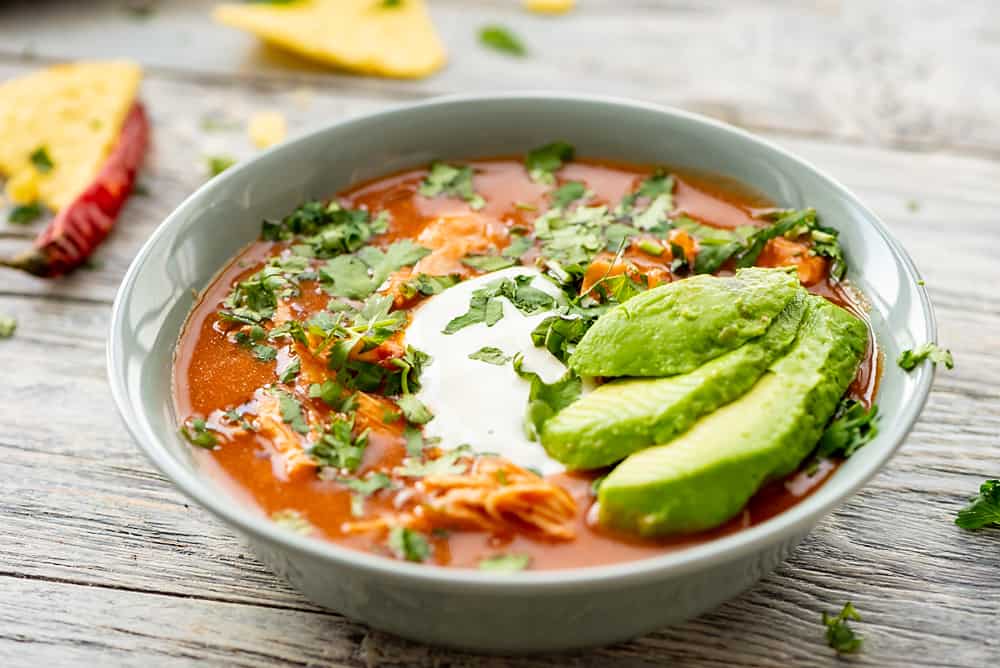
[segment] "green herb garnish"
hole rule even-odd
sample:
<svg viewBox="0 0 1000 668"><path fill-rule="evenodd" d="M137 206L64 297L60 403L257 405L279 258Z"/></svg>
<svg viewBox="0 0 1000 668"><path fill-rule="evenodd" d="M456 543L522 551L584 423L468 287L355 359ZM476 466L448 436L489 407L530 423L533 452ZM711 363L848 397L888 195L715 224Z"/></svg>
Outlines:
<svg viewBox="0 0 1000 668"><path fill-rule="evenodd" d="M569 181L550 193L551 202L553 207L566 208L573 202L583 197L588 193L585 184L579 181Z"/></svg>
<svg viewBox="0 0 1000 668"><path fill-rule="evenodd" d="M527 55L527 50L519 38L511 31L505 27L498 25L489 25L481 28L479 34L479 39L482 44L494 50L511 55L520 57Z"/></svg>
<svg viewBox="0 0 1000 668"><path fill-rule="evenodd" d="M466 472L467 465L458 461L464 457L472 456L468 446L461 446L444 453L435 459L430 459L422 461L414 458L408 458L404 461L404 465L395 469L397 475L408 477L440 476L457 475Z"/></svg>
<svg viewBox="0 0 1000 668"><path fill-rule="evenodd" d="M279 400L279 409L283 422L291 426L293 430L301 434L307 434L309 431L309 426L303 414L300 402L290 393L286 391L278 389L271 389L271 393Z"/></svg>
<svg viewBox="0 0 1000 668"><path fill-rule="evenodd" d="M43 146L40 146L33 151L29 157L29 159L39 173L47 173L51 171L55 165L50 156L47 147Z"/></svg>
<svg viewBox="0 0 1000 668"><path fill-rule="evenodd" d="M411 298L419 294L425 296L432 296L441 293L446 289L455 285L461 281L461 277L457 274L447 275L430 275L421 273L402 284L400 288L400 292L404 297Z"/></svg>
<svg viewBox="0 0 1000 668"><path fill-rule="evenodd" d="M297 358L289 363L281 372L279 376L279 381L282 383L292 383L294 380L300 372L301 368L301 361Z"/></svg>
<svg viewBox="0 0 1000 668"><path fill-rule="evenodd" d="M489 273L514 266L519 263L517 259L500 255L471 255L463 258L461 263L485 273Z"/></svg>
<svg viewBox="0 0 1000 668"><path fill-rule="evenodd" d="M544 347L557 358L565 364L576 345L597 319L598 313L591 316L551 316L546 318L532 331L531 336L533 342L536 347Z"/></svg>
<svg viewBox="0 0 1000 668"><path fill-rule="evenodd" d="M360 465L363 454L367 445L368 433L367 429L355 436L354 431L355 421L353 415L345 418L336 416L325 427L322 434L315 444L309 450L309 455L321 466L354 471Z"/></svg>
<svg viewBox="0 0 1000 668"><path fill-rule="evenodd" d="M469 358L475 360L484 362L498 366L503 366L513 358L505 353L500 349L490 346L485 346L470 354Z"/></svg>
<svg viewBox="0 0 1000 668"><path fill-rule="evenodd" d="M311 201L303 204L279 222L265 221L262 226L262 239L272 241L287 241L301 238L301 246L309 248L315 257L323 259L357 251L370 241L373 236L387 231L390 218L388 212L383 211L373 218L366 209L346 209L337 202L324 203L319 201Z"/></svg>
<svg viewBox="0 0 1000 668"><path fill-rule="evenodd" d="M386 279L393 272L403 267L412 265L430 253L429 249L420 246L407 238L395 242L383 251L371 246L363 247L353 255L341 255L329 260L319 271L320 282L325 290L331 295L356 299L364 299L371 295Z"/></svg>
<svg viewBox="0 0 1000 668"><path fill-rule="evenodd" d="M513 367L518 376L530 382L528 405L524 422L525 432L530 441L537 440L544 422L573 402L581 395L582 379L570 370L563 377L553 383L545 383L538 374L523 369L523 355L519 354L513 358Z"/></svg>
<svg viewBox="0 0 1000 668"><path fill-rule="evenodd" d="M201 418L190 419L187 424L181 427L180 432L183 437L192 445L206 449L214 449L220 444L215 432L208 428L205 420Z"/></svg>
<svg viewBox="0 0 1000 668"><path fill-rule="evenodd" d="M229 168L236 164L236 159L230 156L223 155L207 156L206 159L206 163L209 174L213 177L220 174Z"/></svg>
<svg viewBox="0 0 1000 668"><path fill-rule="evenodd" d="M423 562L430 556L431 548L426 538L421 533L405 527L397 526L390 531L388 538L388 547L397 558L415 562Z"/></svg>
<svg viewBox="0 0 1000 668"><path fill-rule="evenodd" d="M555 184L555 173L567 162L572 160L575 152L573 146L563 141L557 141L530 151L526 157L526 167L532 180L539 183L548 184Z"/></svg>
<svg viewBox="0 0 1000 668"><path fill-rule="evenodd" d="M912 350L904 350L897 359L898 366L904 370L909 371L913 369L918 365L926 360L935 365L941 363L949 370L954 368L954 362L951 350L943 349L933 342L929 342L918 347Z"/></svg>
<svg viewBox="0 0 1000 668"><path fill-rule="evenodd" d="M838 407L832 420L821 437L816 454L817 458L841 457L846 459L853 455L856 451L876 437L878 433L877 417L878 407L874 405L869 409L865 409L863 405L852 399L843 399Z"/></svg>
<svg viewBox="0 0 1000 668"><path fill-rule="evenodd" d="M0 316L0 339L9 338L13 336L17 327L17 322L15 318L7 316Z"/></svg>
<svg viewBox="0 0 1000 668"><path fill-rule="evenodd" d="M963 529L974 530L993 525L1000 526L1000 480L993 479L985 481L980 487L979 495L973 499L969 505L961 510L956 516L955 523Z"/></svg>
<svg viewBox="0 0 1000 668"><path fill-rule="evenodd" d="M8 222L13 224L24 225L30 224L42 216L43 210L39 203L35 202L16 206L9 211Z"/></svg>
<svg viewBox="0 0 1000 668"><path fill-rule="evenodd" d="M840 613L835 616L829 616L825 611L822 615L822 622L826 627L826 638L828 645L839 653L855 653L862 647L863 639L855 634L849 625L849 621L861 621L861 617L849 601L844 606Z"/></svg>
<svg viewBox="0 0 1000 668"><path fill-rule="evenodd" d="M358 479L338 478L337 482L345 485L353 492L351 498L351 511L353 516L360 517L364 515L364 502L366 498L370 496L378 490L392 488L392 483L391 478L383 473L377 472L371 474L365 479Z"/></svg>
<svg viewBox="0 0 1000 668"><path fill-rule="evenodd" d="M500 297L505 297L524 314L529 315L556 307L557 302L550 294L531 285L532 277L525 275L509 278L497 279L474 291L471 296L469 310L464 314L452 319L446 326L442 333L452 334L466 327L480 323L491 326L503 318L503 306Z"/></svg>
<svg viewBox="0 0 1000 668"><path fill-rule="evenodd" d="M430 170L419 188L419 193L426 197L435 197L442 195L460 198L467 202L473 210L482 209L486 203L483 197L475 192L473 184L473 169L469 166L456 167L442 162L435 162L430 166Z"/></svg>
<svg viewBox="0 0 1000 668"><path fill-rule="evenodd" d="M409 423L418 425L425 424L434 418L433 414L421 401L411 394L405 394L397 399L397 403L403 415Z"/></svg>
<svg viewBox="0 0 1000 668"><path fill-rule="evenodd" d="M480 560L478 566L480 570L499 572L512 572L521 571L527 568L531 560L530 555L518 554L502 554L493 556Z"/></svg>
<svg viewBox="0 0 1000 668"><path fill-rule="evenodd" d="M252 346L251 350L252 354L258 361L265 362L273 362L277 357L277 349L271 346L260 344Z"/></svg>

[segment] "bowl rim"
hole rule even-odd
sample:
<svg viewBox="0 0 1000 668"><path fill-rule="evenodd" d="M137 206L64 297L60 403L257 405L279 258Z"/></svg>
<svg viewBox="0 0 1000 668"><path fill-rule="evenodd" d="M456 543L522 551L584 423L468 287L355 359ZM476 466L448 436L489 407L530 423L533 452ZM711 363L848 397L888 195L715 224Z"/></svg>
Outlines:
<svg viewBox="0 0 1000 668"><path fill-rule="evenodd" d="M363 121L368 122L425 109L458 105L487 105L501 101L549 101L605 105L670 116L743 141L747 141L786 160L823 181L854 206L888 246L898 268L902 270L919 298L927 341L937 341L937 326L933 309L915 264L879 218L841 183L807 161L768 140L729 124L687 111L623 97L562 91L517 91L446 95L391 106L374 112L356 114L318 128L269 149L213 178L193 192L159 224L134 257L120 284L113 303L106 351L108 375L113 399L130 435L160 472L190 498L248 537L343 567L362 570L369 574L443 590L474 588L481 591L528 594L558 590L610 588L684 574L742 558L776 543L794 540L804 535L822 518L853 495L885 466L909 434L926 402L935 373L933 366L923 365L910 374L916 382L916 399L903 407L892 431L893 443L841 484L841 490L825 501L815 494L785 511L757 525L711 541L646 558L603 565L511 573L501 573L405 562L344 547L331 541L303 536L280 528L265 517L233 499L225 499L226 492L203 475L188 469L170 453L161 436L136 415L125 384L122 332L124 328L123 306L154 247L176 224L193 213L206 193L229 181L256 162L276 153L291 153L324 134Z"/></svg>

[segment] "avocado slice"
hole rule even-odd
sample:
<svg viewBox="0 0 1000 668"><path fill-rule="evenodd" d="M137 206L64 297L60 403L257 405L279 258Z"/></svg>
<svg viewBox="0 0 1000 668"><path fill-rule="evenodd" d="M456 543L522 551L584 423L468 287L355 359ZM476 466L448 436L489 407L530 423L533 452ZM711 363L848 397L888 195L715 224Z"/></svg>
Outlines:
<svg viewBox="0 0 1000 668"><path fill-rule="evenodd" d="M775 362L747 394L698 421L692 428L668 444L650 447L626 458L600 485L600 524L648 536L704 530L718 526L737 514L764 482L792 473L815 446L840 399L854 377L867 342L867 328L861 320L820 297L809 296L809 306L796 341L789 353Z"/></svg>
<svg viewBox="0 0 1000 668"><path fill-rule="evenodd" d="M550 456L572 469L587 469L608 466L647 446L668 442L689 428L700 417L744 395L776 359L789 350L805 314L808 296L801 288L763 335L702 365L689 373L658 379L624 379L605 383L565 408L544 424L540 441Z"/></svg>
<svg viewBox="0 0 1000 668"><path fill-rule="evenodd" d="M800 288L796 275L784 269L754 268L740 269L733 277L699 275L660 286L636 296L601 316L581 340L568 360L569 367L580 375L612 377L664 377L688 372L764 333Z"/></svg>

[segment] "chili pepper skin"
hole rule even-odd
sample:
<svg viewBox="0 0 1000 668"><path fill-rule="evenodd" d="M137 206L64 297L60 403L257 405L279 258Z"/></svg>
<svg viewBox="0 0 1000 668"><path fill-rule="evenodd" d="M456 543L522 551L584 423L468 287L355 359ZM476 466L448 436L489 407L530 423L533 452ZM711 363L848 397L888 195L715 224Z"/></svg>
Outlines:
<svg viewBox="0 0 1000 668"><path fill-rule="evenodd" d="M105 161L94 181L54 218L50 224L36 239L32 248L10 259L0 259L0 265L20 269L41 277L54 277L70 272L84 263L111 231L123 206L132 190L149 143L149 122L143 106L136 101L127 115L117 142Z"/></svg>

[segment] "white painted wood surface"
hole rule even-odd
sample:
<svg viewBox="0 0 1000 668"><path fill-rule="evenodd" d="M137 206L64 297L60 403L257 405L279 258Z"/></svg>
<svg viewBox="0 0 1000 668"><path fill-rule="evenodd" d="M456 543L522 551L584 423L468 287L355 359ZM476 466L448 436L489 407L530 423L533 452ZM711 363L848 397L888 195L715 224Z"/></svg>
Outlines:
<svg viewBox="0 0 1000 668"><path fill-rule="evenodd" d="M16 337L0 342L0 666L124 665L545 666L837 666L984 666L1000 658L1000 530L964 533L951 520L983 478L1000 476L1000 293L1000 161L1000 22L993 2L681 2L581 0L578 12L556 19L525 15L513 0L429 0L451 52L451 66L439 76L420 82L390 82L329 73L258 47L242 35L211 25L202 2L159 2L152 17L140 21L120 9L124 2L8 2L0 6L0 80L26 72L44 60L128 55L148 65L143 97L153 117L155 148L142 179L151 194L131 199L115 232L97 256L100 267L48 282L7 271L0 274L0 312L20 320ZM604 91L674 104L758 130L840 178L879 213L917 261L938 311L942 342L954 351L958 367L939 374L928 407L901 452L863 492L821 524L786 564L752 591L697 620L613 647L573 655L521 658L472 656L418 645L380 634L309 603L254 559L239 538L180 495L142 457L119 423L106 384L103 351L111 298L132 256L160 219L204 180L203 155L219 152L247 158L253 152L242 128L207 133L200 125L206 114L242 122L256 109L285 111L294 134L341 117L429 94L516 87ZM865 651L843 662L825 646L819 615L852 599L864 617ZM516 61L481 49L473 36L487 21L508 24L527 40L533 56ZM0 253L25 244L36 231L0 223Z"/></svg>

